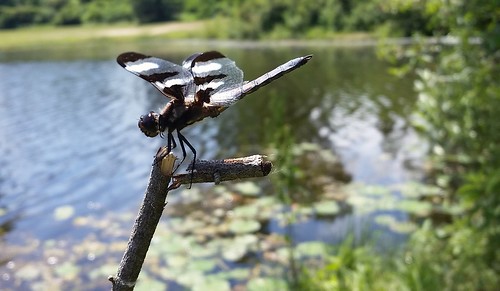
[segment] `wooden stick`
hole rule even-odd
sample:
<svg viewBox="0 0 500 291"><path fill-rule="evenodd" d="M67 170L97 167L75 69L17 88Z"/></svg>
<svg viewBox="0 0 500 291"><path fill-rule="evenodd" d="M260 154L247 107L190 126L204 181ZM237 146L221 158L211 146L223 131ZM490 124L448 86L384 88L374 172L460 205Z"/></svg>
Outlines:
<svg viewBox="0 0 500 291"><path fill-rule="evenodd" d="M188 169L186 173L173 176L173 182L170 189L178 188L181 184L202 183L212 182L218 184L223 181L257 177L263 177L268 175L272 168L272 162L265 160L266 156L260 155L255 155L246 157L220 160L196 160L193 173L191 176L191 165Z"/></svg>
<svg viewBox="0 0 500 291"><path fill-rule="evenodd" d="M153 164L148 185L144 199L133 227L129 241L116 275L108 278L112 283L112 291L133 290L140 272L150 244L164 208L166 199L169 191L178 187L182 184L212 182L219 183L223 181L254 177L262 177L268 175L272 167L271 162L264 160L265 156L257 155L241 158L209 161L205 160L196 160L192 182L190 173L173 176L173 183L169 186L174 165L175 158L171 153L167 155L162 147L158 152Z"/></svg>
<svg viewBox="0 0 500 291"><path fill-rule="evenodd" d="M144 199L133 227L131 235L129 239L128 244L115 277L111 276L108 278L112 283L112 290L117 290L121 291L134 289L138 277L155 231L163 211L168 193L168 185L171 179L169 175L165 176L162 172L162 167L166 172L170 167L170 175L174 165L175 157L171 154L163 158L161 163L154 162L152 168L149 181Z"/></svg>

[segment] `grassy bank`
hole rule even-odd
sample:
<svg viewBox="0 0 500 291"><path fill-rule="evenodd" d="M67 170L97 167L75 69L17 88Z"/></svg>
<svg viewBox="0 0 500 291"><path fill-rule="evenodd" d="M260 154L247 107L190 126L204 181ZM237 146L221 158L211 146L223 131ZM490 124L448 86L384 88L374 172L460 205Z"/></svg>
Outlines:
<svg viewBox="0 0 500 291"><path fill-rule="evenodd" d="M111 42L115 43L159 38L180 39L218 39L222 40L230 38L221 27L227 27L228 23L221 23L220 20L206 20L204 21L182 22L171 22L142 25L138 25L125 23L101 26L97 25L87 26L66 26L62 27L44 26L29 27L9 30L0 30L0 51L12 51L30 49L42 49L87 43L92 43ZM362 44L366 42L373 42L375 39L372 34L361 32L354 33L332 33L312 36L307 36L297 42L302 42L307 39L308 42L315 43L315 41L324 41L328 42L333 41L335 45L350 44ZM274 42L280 38L271 37ZM295 41L288 41L288 43L295 43Z"/></svg>
<svg viewBox="0 0 500 291"><path fill-rule="evenodd" d="M129 24L98 26L77 26L55 27L51 26L31 27L8 30L0 30L0 50L10 50L23 49L33 47L47 47L52 46L83 43L84 42L93 42L105 40L113 40L117 41L151 37L166 36L174 38L178 38L202 36L205 21L187 22L174 22L137 26L138 25Z"/></svg>

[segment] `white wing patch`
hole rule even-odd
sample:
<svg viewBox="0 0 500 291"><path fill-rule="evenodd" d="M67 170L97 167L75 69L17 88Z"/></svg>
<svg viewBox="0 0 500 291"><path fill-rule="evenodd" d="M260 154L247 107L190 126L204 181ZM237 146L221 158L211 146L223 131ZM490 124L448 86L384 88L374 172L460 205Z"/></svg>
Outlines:
<svg viewBox="0 0 500 291"><path fill-rule="evenodd" d="M140 62L136 64L127 64L127 66L125 68L130 71L142 73L140 72L146 72L152 70L158 69L159 67L160 66L156 63L152 62L147 62L143 61L145 62Z"/></svg>
<svg viewBox="0 0 500 291"><path fill-rule="evenodd" d="M197 76L206 76L210 74L211 73L219 71L223 66L219 63L215 62L215 60L213 61L200 63L196 63L192 69L193 74Z"/></svg>
<svg viewBox="0 0 500 291"><path fill-rule="evenodd" d="M131 52L120 54L117 59L118 63L128 71L136 75L149 82L161 92L161 93L170 98L174 98L186 101L186 99L194 99L195 87L193 83L193 77L190 71L182 66L173 63L159 58L147 56L142 54ZM181 86L179 87L172 88L175 86Z"/></svg>

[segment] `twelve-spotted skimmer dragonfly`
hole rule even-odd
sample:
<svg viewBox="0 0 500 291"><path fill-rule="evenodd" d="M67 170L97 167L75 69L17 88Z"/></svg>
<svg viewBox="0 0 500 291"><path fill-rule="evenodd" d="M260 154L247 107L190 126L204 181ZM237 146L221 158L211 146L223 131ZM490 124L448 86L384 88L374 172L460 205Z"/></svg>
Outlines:
<svg viewBox="0 0 500 291"><path fill-rule="evenodd" d="M194 169L194 163L196 159L196 150L179 131L185 127L208 117L215 117L242 98L285 74L294 70L305 64L311 59L312 55L295 58L279 66L273 70L252 81L243 82L243 72L236 66L235 62L216 51L210 51L191 55L180 65L158 58L133 52L127 52L117 56L117 61L123 68L149 82L171 101L158 113L152 111L148 114L141 116L138 125L142 132L149 137L162 136L164 131L167 131L167 153L177 146L172 134L175 130L183 153L182 163L186 157L185 143L195 155L190 169Z"/></svg>

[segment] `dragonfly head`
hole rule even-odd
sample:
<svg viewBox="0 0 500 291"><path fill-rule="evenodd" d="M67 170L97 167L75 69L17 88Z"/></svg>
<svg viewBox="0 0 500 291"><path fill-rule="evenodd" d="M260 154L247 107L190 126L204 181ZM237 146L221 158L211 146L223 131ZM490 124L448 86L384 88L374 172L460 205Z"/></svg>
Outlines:
<svg viewBox="0 0 500 291"><path fill-rule="evenodd" d="M153 137L157 136L160 132L159 121L159 114L152 111L151 111L146 115L142 115L138 121L138 125L140 129L145 135L149 137Z"/></svg>

